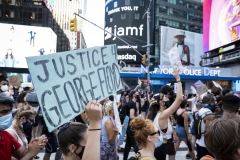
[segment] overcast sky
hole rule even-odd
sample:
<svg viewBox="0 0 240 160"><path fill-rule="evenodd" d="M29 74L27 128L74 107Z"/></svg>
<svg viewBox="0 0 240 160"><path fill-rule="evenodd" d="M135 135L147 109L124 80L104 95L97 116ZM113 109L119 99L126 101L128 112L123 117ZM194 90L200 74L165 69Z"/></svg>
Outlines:
<svg viewBox="0 0 240 160"><path fill-rule="evenodd" d="M87 13L86 18L96 24L103 28L104 28L104 20L105 4L105 0L87 0ZM87 45L87 47L102 46L104 43L104 31L91 24L88 22L86 22L86 32L84 35Z"/></svg>

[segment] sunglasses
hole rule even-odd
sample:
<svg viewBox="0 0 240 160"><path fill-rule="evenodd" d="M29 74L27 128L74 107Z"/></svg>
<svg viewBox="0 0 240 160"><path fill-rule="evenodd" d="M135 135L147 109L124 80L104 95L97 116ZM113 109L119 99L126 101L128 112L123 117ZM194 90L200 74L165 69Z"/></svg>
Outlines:
<svg viewBox="0 0 240 160"><path fill-rule="evenodd" d="M152 136L156 134L159 134L160 136L160 131L159 130L151 134L149 135Z"/></svg>

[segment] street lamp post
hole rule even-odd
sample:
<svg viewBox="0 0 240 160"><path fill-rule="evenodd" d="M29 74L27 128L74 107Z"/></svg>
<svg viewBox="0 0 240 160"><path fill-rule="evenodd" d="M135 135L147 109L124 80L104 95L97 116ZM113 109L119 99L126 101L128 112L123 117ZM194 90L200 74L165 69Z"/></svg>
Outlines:
<svg viewBox="0 0 240 160"><path fill-rule="evenodd" d="M154 45L152 44L150 44L150 31L151 15L150 9L151 9L152 0L150 0L149 7L148 5L147 12L143 15L143 19L146 13L147 15L147 45L142 47L147 47L147 66L146 64L147 71L147 75L148 87L148 91L150 88L150 83L149 85L150 81L150 55L151 57L150 52L150 47Z"/></svg>

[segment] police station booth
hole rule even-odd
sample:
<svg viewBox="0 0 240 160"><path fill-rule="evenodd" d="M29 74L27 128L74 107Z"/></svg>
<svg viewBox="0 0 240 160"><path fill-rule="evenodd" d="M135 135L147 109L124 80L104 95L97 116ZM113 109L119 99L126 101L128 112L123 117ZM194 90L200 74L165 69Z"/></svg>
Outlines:
<svg viewBox="0 0 240 160"><path fill-rule="evenodd" d="M191 86L195 86L193 85L199 80L203 83L207 85L208 89L213 89L214 87L212 81L214 81L221 85L223 89L224 88L226 87L232 89L233 89L233 91L240 93L240 77L239 77L232 75L232 72L230 68L220 68L198 67L185 67L181 75L180 75L183 87L183 90L188 91L188 93L191 93ZM174 85L175 81L175 80L172 74L172 68L167 67L159 65L159 68L155 68L155 70L154 71L150 73L150 82L153 86L153 90L155 93L160 92L161 87L164 85L171 83L171 85ZM146 80L147 78L147 73L143 73L144 71L145 70L140 70L140 72L121 72L121 76L124 82L131 87L131 89L135 87L137 84L138 77L140 80Z"/></svg>

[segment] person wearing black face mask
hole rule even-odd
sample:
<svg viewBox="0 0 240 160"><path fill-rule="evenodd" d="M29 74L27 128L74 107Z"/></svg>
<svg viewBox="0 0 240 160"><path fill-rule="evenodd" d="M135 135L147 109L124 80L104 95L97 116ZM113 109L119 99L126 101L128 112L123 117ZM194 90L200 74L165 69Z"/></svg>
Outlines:
<svg viewBox="0 0 240 160"><path fill-rule="evenodd" d="M18 110L18 111L12 124L7 130L20 144L26 148L28 148L28 141L29 141L25 135L23 131L23 126L26 125L32 126L34 122L35 117L37 113L32 107L28 106L25 106Z"/></svg>

